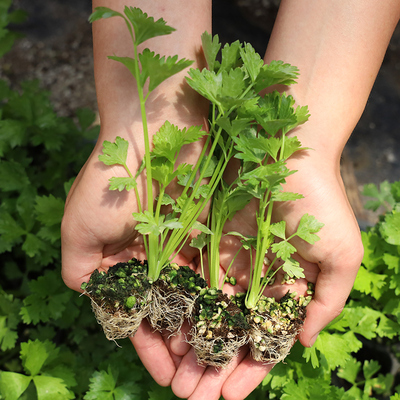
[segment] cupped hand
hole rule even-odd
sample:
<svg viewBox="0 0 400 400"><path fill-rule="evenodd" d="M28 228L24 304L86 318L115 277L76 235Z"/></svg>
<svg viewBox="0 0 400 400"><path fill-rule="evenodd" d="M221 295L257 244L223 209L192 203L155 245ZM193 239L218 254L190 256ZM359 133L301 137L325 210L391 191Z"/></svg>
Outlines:
<svg viewBox="0 0 400 400"><path fill-rule="evenodd" d="M309 281L315 283L315 296L307 308L307 317L298 340L305 346L310 346L314 343L319 332L342 311L355 279L363 254L363 249L358 225L348 201L340 175L338 163L332 163L315 152L309 150L300 152L288 161L288 167L298 171L287 179L284 190L303 194L304 198L293 202L277 203L274 207L274 220L286 220L288 235L295 231L302 215L307 213L315 216L324 226L318 234L320 238L313 246L300 239L291 240L298 251L295 257L304 269L305 279L297 280L294 285L279 285L283 272L278 273L277 283L267 289L266 295L280 298L288 289L304 295ZM222 394L226 400L243 399L252 392L270 371L274 365L264 365L253 360L247 348L243 348L238 358L232 361L228 368L217 373L213 368L195 367L193 349L184 357L172 382L173 386L179 395L195 400L206 398L218 398L218 394ZM225 232L236 231L253 237L256 233L255 216L257 204L254 200L225 225ZM248 285L250 260L248 251L242 249L233 264L229 275L236 276L238 284L233 288L225 284L224 291L245 291ZM233 236L223 236L220 248L221 279L234 256L241 246L239 239ZM187 384L195 376L201 376L196 387L192 388Z"/></svg>

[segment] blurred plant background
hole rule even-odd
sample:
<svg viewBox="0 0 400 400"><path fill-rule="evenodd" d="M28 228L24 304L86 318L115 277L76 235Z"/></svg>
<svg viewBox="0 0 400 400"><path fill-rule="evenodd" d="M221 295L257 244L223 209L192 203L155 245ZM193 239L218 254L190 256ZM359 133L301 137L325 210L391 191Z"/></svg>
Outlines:
<svg viewBox="0 0 400 400"><path fill-rule="evenodd" d="M60 224L66 195L74 178L90 153L98 132L90 24L86 21L92 9L89 1L0 0L0 341L0 399L174 399L171 389L156 385L141 364L129 341L119 341L122 351L112 342L108 342L94 318L88 300L65 287L60 276ZM399 137L400 113L400 28L394 35L364 114L346 148L342 162L342 171L349 196L363 231L366 256L344 313L322 333L312 350L296 344L286 362L278 364L249 399L400 399L400 324L400 182ZM218 33L222 42L248 41L263 55L277 10L277 1L255 0L214 0L214 33Z"/></svg>

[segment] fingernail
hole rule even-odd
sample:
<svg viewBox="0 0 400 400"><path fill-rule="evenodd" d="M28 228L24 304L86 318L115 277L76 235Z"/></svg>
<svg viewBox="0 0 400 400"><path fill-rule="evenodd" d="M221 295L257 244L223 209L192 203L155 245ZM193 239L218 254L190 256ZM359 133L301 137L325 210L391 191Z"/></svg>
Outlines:
<svg viewBox="0 0 400 400"><path fill-rule="evenodd" d="M319 332L313 336L310 340L309 345L309 347L312 347L316 341L318 337L319 333Z"/></svg>

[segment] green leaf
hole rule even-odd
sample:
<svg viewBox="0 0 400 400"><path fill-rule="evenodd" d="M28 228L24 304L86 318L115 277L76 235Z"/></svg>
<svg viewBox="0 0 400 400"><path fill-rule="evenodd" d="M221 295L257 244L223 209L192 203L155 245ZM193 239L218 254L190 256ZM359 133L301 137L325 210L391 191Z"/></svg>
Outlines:
<svg viewBox="0 0 400 400"><path fill-rule="evenodd" d="M116 137L115 142L104 141L102 150L103 154L99 155L98 159L106 165L126 165L127 155L129 145L128 141L120 137Z"/></svg>
<svg viewBox="0 0 400 400"><path fill-rule="evenodd" d="M167 25L165 21L161 18L155 21L153 17L150 17L139 8L129 7L125 6L124 12L126 16L132 25L134 30L135 36L135 44L138 45L149 39L159 36L167 35L175 31L175 29Z"/></svg>
<svg viewBox="0 0 400 400"><path fill-rule="evenodd" d="M158 86L165 80L183 70L191 65L194 61L183 59L178 60L178 56L170 56L166 58L152 52L148 49L144 49L142 53L138 55L142 68L140 75L141 86L144 87L146 81L149 77L149 92L153 91Z"/></svg>
<svg viewBox="0 0 400 400"><path fill-rule="evenodd" d="M0 347L2 351L14 348L16 342L18 338L18 334L17 329L20 321L19 312L21 307L21 303L19 299L10 294L8 294L1 289L0 290Z"/></svg>
<svg viewBox="0 0 400 400"><path fill-rule="evenodd" d="M290 257L288 255L292 249L296 250L293 245L291 250L288 245L286 249L281 251L281 256L285 261L283 265L282 266L283 271L288 274L291 278L305 278L304 271L299 262ZM287 256L290 258L286 259L286 261L283 257L283 256ZM286 243L291 246L288 242L280 242L282 243Z"/></svg>
<svg viewBox="0 0 400 400"><path fill-rule="evenodd" d="M45 364L50 362L58 356L59 350L53 343L47 340L43 342L37 340L33 341L29 340L30 341L21 343L21 357L22 363L24 368L27 373L33 376L38 375L41 371Z"/></svg>
<svg viewBox="0 0 400 400"><path fill-rule="evenodd" d="M215 64L216 58L221 46L218 35L214 35L214 37L210 34L208 32L204 32L201 37L203 50L209 70L214 72L215 68Z"/></svg>
<svg viewBox="0 0 400 400"><path fill-rule="evenodd" d="M47 250L47 246L46 244L39 236L32 233L27 233L25 240L22 246L22 250L26 253L26 255L30 257L34 257L38 255L43 251Z"/></svg>
<svg viewBox="0 0 400 400"><path fill-rule="evenodd" d="M298 68L279 60L274 60L269 64L263 65L261 70L258 75L254 88L255 92L259 92L268 87L279 84L282 85L290 85L296 82L298 75Z"/></svg>
<svg viewBox="0 0 400 400"><path fill-rule="evenodd" d="M1 238L5 241L9 243L13 243L26 233L26 232L19 224L9 213L5 211L0 208L0 232Z"/></svg>
<svg viewBox="0 0 400 400"><path fill-rule="evenodd" d="M204 69L201 71L191 68L188 73L191 78L186 78L189 85L197 92L207 99L216 104L220 104L218 99L221 91L222 85L222 74L215 74L215 72Z"/></svg>
<svg viewBox="0 0 400 400"><path fill-rule="evenodd" d="M361 370L361 362L356 360L356 359L352 357L350 358L349 358L345 364L338 369L337 375L341 378L354 385L356 383L358 375Z"/></svg>
<svg viewBox="0 0 400 400"><path fill-rule="evenodd" d="M284 240L286 239L286 222L284 221L279 221L279 222L271 224L270 227L270 232L275 236L280 238Z"/></svg>
<svg viewBox="0 0 400 400"><path fill-rule="evenodd" d="M238 99L242 94L246 88L245 78L243 70L239 68L228 71L222 71L222 86L220 96L222 97L229 97L234 99ZM220 101L223 102L223 99Z"/></svg>
<svg viewBox="0 0 400 400"><path fill-rule="evenodd" d="M375 299L379 299L383 293L382 294L382 289L387 283L386 281L387 275L382 274L378 274L371 271L368 271L365 267L361 265L358 272L353 288L356 290L366 294L371 294Z"/></svg>
<svg viewBox="0 0 400 400"><path fill-rule="evenodd" d="M220 70L223 70L228 71L237 67L241 65L239 65L240 54L240 50L242 46L242 45L238 40L230 44L225 44L221 52L221 61Z"/></svg>
<svg viewBox="0 0 400 400"><path fill-rule="evenodd" d="M25 122L14 119L4 119L0 121L0 157L4 156L6 152L9 148L13 149L14 148L22 145L27 135L27 126Z"/></svg>
<svg viewBox="0 0 400 400"><path fill-rule="evenodd" d="M371 197L375 200L369 200L365 203L364 207L371 210L376 211L383 204L387 210L391 210L395 203L392 193L392 189L391 185L388 181L384 181L380 183L379 190L376 185L372 183L364 185L363 188L362 195L367 197Z"/></svg>
<svg viewBox="0 0 400 400"><path fill-rule="evenodd" d="M194 248L201 250L210 242L210 236L204 232L200 232L196 237L192 239L189 245Z"/></svg>
<svg viewBox="0 0 400 400"><path fill-rule="evenodd" d="M121 191L125 190L129 191L135 188L137 185L135 178L131 177L113 177L109 179L110 184L109 185L109 190L117 190L121 192Z"/></svg>
<svg viewBox="0 0 400 400"><path fill-rule="evenodd" d="M60 225L64 212L64 200L60 198L56 198L51 194L47 196L37 196L36 201L35 210L37 214L37 219L45 225L47 226Z"/></svg>
<svg viewBox="0 0 400 400"><path fill-rule="evenodd" d="M26 376L18 373L5 371L0 371L0 392L3 398L9 400L16 400L20 398L20 397L25 391L28 387L30 383L32 378L30 376Z"/></svg>
<svg viewBox="0 0 400 400"><path fill-rule="evenodd" d="M333 370L338 367L345 365L346 361L351 358L351 353L356 352L362 347L362 343L358 340L353 332L348 332L344 334L339 334L324 332L323 330L319 335L314 345L325 357L329 368Z"/></svg>
<svg viewBox="0 0 400 400"><path fill-rule="evenodd" d="M288 201L293 201L304 198L304 196L300 194L291 192L286 192L278 190L277 191L273 191L273 193L271 195L271 201L281 201L279 202Z"/></svg>
<svg viewBox="0 0 400 400"><path fill-rule="evenodd" d="M7 192L10 191L19 191L23 189L30 184L30 181L24 167L20 163L13 161L0 160L0 189Z"/></svg>
<svg viewBox="0 0 400 400"><path fill-rule="evenodd" d="M325 224L318 222L315 217L306 213L302 217L296 232L296 235L308 243L313 244L320 239L316 234Z"/></svg>
<svg viewBox="0 0 400 400"><path fill-rule="evenodd" d="M255 82L262 68L264 63L260 56L250 44L246 43L240 50L240 54L244 64L244 66L252 82Z"/></svg>
<svg viewBox="0 0 400 400"><path fill-rule="evenodd" d="M132 382L120 385L117 384L119 374L117 370L108 366L107 372L103 370L101 371L95 371L90 379L89 391L85 394L84 399L87 400L139 400L140 396L135 396L140 392L140 388Z"/></svg>
<svg viewBox="0 0 400 400"><path fill-rule="evenodd" d="M371 379L373 375L375 375L381 368L381 366L378 361L374 360L365 360L364 362L363 369L363 373L366 380Z"/></svg>
<svg viewBox="0 0 400 400"><path fill-rule="evenodd" d="M389 243L393 245L400 245L400 203L396 208L392 210L392 213L385 214L384 220L380 226L380 231L385 240Z"/></svg>
<svg viewBox="0 0 400 400"><path fill-rule="evenodd" d="M38 376L34 376L33 379L37 392L38 400L60 400L73 399L76 397L72 391L68 390L67 386L63 380L57 377L40 375Z"/></svg>
<svg viewBox="0 0 400 400"><path fill-rule="evenodd" d="M292 254L296 253L296 248L288 242L284 240L279 242L271 244L271 250L275 253L277 257L281 258L283 260L288 260ZM284 268L289 269L293 268L292 263L293 262L289 262L289 264L285 265L284 263L283 269L288 273ZM293 273L292 275L288 274L293 277Z"/></svg>
<svg viewBox="0 0 400 400"><path fill-rule="evenodd" d="M29 282L29 287L32 293L23 300L24 305L21 309L21 315L24 322L28 324L31 323L36 324L41 321L46 322L51 319L56 320L62 317L63 313L68 305L73 294L73 292L66 288L59 274L55 271L48 271L37 279Z"/></svg>
<svg viewBox="0 0 400 400"><path fill-rule="evenodd" d="M105 7L96 7L94 12L90 15L89 20L90 24L91 23L100 19L104 19L116 16L119 16L123 18L125 17L120 13L109 8Z"/></svg>
<svg viewBox="0 0 400 400"><path fill-rule="evenodd" d="M171 163L175 163L178 155L184 145L198 141L205 133L200 126L194 126L187 128L180 129L168 121L166 121L154 136L153 141L154 148L151 155L158 157L166 157Z"/></svg>

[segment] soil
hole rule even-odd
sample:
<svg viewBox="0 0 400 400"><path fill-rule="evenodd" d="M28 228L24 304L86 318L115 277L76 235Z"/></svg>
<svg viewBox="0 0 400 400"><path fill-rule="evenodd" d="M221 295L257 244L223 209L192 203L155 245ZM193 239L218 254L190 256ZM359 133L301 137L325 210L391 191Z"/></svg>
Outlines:
<svg viewBox="0 0 400 400"><path fill-rule="evenodd" d="M56 0L49 2L42 0L14 0L14 6L29 12L29 19L23 24L14 28L25 34L25 38L18 40L12 51L0 60L0 78L5 79L15 85L25 79L39 79L44 87L51 92L52 101L58 113L64 116L74 116L76 108L87 107L93 110L97 109L93 70L91 26L86 20L91 11L91 0L71 0L67 2ZM348 195L362 229L375 223L377 219L377 213L363 211L363 204L366 200L360 194L363 184L372 183L378 184L384 180L392 182L399 179L400 175L400 45L400 26L398 26L389 45L384 61L363 115L351 137L345 149L342 162L342 173ZM276 16L279 0L219 0L213 2L213 29L219 36L222 43L239 40L251 43L259 53L263 55Z"/></svg>

